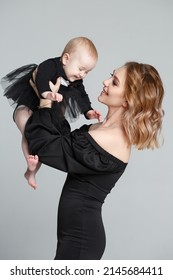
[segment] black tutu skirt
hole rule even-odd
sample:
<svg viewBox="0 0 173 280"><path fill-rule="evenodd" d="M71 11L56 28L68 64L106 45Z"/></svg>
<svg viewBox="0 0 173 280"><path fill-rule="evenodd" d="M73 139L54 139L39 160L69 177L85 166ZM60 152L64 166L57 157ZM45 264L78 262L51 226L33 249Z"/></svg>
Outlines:
<svg viewBox="0 0 173 280"><path fill-rule="evenodd" d="M24 66L23 66L14 70L1 79L1 85L4 90L4 95L8 100L10 104L14 109L14 113L18 107L23 105L27 107L34 112L34 111L38 110L39 104L39 98L33 89L30 85L29 81L32 77L32 72L36 69L38 65L34 64L29 64ZM60 92L63 96L63 101L58 103L59 102L53 102L53 108L59 112L59 118L62 119L66 118L72 122L77 119L82 112L80 106L81 102L79 93L75 88L69 89L71 88L60 85Z"/></svg>
<svg viewBox="0 0 173 280"><path fill-rule="evenodd" d="M33 70L35 70L37 66L36 64L28 64L30 65L26 65L14 70L1 79L1 85L4 90L4 96L8 99L11 106L15 109L20 106L22 105L26 106L33 111L37 110L39 105L39 99L32 87L30 86L29 81L31 79Z"/></svg>

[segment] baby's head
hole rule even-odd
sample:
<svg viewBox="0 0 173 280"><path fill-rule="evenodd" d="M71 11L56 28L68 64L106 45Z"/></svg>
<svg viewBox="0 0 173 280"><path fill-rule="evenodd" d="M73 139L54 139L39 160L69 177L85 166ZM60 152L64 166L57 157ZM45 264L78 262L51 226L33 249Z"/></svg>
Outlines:
<svg viewBox="0 0 173 280"><path fill-rule="evenodd" d="M76 80L84 79L88 73L89 72L95 67L98 59L98 54L95 46L91 40L85 37L77 37L70 40L65 47L62 53L61 58L62 65L68 80L72 82Z"/></svg>

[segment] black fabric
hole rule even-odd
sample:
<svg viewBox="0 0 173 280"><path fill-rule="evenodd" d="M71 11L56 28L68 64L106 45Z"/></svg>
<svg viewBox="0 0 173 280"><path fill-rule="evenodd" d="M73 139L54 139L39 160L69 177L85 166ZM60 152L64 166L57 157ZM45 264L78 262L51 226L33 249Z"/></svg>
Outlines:
<svg viewBox="0 0 173 280"><path fill-rule="evenodd" d="M78 177L75 177L71 175L68 175L62 193L59 204L58 215L58 226L57 230L58 234L58 241L55 259L60 260L88 260L92 259L96 260L101 258L105 248L105 233L103 224L101 216L101 209L102 203L98 199L93 197L93 188L89 182L83 181ZM99 192L96 190L96 194L98 192L99 198L103 199L105 192L100 196Z"/></svg>
<svg viewBox="0 0 173 280"><path fill-rule="evenodd" d="M57 249L55 259L64 260L68 259L73 260L79 259L83 260L88 259L101 259L105 246L105 235L101 213L102 205L106 197L125 170L127 164L107 152L97 144L88 132L89 126L85 125L71 132L69 124L65 119L61 123L57 121L56 112L54 109L45 108L37 111L31 116L26 125L25 135L28 141L30 152L39 156L39 160L43 163L50 166L68 173L66 181L63 188L60 200L58 212L58 238Z"/></svg>
<svg viewBox="0 0 173 280"><path fill-rule="evenodd" d="M4 90L4 95L9 101L11 106L15 109L19 106L23 105L26 106L33 111L37 111L39 104L39 99L36 94L32 87L30 86L29 81L32 76L32 72L36 69L37 65L35 64L29 64L24 66L23 66L11 72L1 79L1 83L2 87Z"/></svg>
<svg viewBox="0 0 173 280"><path fill-rule="evenodd" d="M49 81L55 83L58 77L63 77L66 81L67 79L66 75L62 67L62 64L59 57L47 59L38 65L34 64L29 64L16 69L11 72L1 79L1 84L4 90L4 94L10 102L10 103L15 109L21 105L27 106L28 108L34 112L38 109L39 103L39 99L38 97L30 85L29 81L32 77L33 72L37 67L36 84L40 96L42 99L41 93L46 91L50 91L49 85ZM78 118L80 114L84 114L85 116L88 111L92 109L90 100L86 92L83 84L83 80L79 80L72 82L70 82L68 87L61 85L59 91L63 96L63 101L59 103L54 101L54 105L59 113L58 118L62 119L64 115L67 119L68 117L71 122Z"/></svg>

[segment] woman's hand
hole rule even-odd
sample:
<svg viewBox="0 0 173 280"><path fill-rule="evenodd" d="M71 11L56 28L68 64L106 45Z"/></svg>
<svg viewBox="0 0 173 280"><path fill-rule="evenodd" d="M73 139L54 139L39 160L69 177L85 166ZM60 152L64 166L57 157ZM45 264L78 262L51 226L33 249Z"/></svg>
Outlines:
<svg viewBox="0 0 173 280"><path fill-rule="evenodd" d="M29 80L30 85L33 89L38 97L40 98L37 88L35 84L35 81L37 72L37 68L33 71L32 75L32 79Z"/></svg>

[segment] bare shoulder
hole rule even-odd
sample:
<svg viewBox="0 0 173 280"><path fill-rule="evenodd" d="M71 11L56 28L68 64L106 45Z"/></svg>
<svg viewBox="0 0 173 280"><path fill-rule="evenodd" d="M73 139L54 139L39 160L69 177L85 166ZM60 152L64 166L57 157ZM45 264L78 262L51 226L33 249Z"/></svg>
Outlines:
<svg viewBox="0 0 173 280"><path fill-rule="evenodd" d="M92 124L89 129L89 131L92 131L98 129L100 127L100 123L98 122L99 123Z"/></svg>
<svg viewBox="0 0 173 280"><path fill-rule="evenodd" d="M130 155L131 147L127 138L123 130L119 128L113 129L109 129L101 128L100 124L98 123L99 124L95 124L90 127L89 133L92 137L97 143L100 146L106 151L112 155L118 158L124 162L128 162Z"/></svg>

